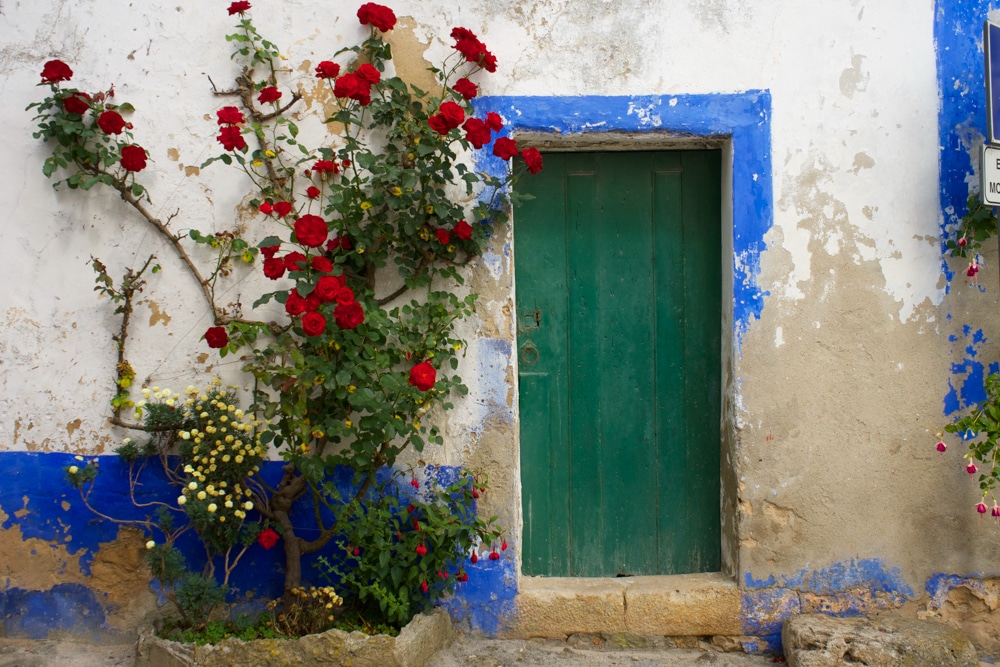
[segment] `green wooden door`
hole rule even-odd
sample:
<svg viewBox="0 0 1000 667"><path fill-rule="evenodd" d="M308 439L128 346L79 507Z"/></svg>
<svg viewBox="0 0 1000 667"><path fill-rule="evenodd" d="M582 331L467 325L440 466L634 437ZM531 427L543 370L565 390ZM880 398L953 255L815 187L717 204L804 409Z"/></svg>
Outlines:
<svg viewBox="0 0 1000 667"><path fill-rule="evenodd" d="M720 502L721 286L720 153L716 151L666 151L662 152L546 153L544 171L520 182L519 191L534 196L516 210L514 237L524 533L523 572L530 575L606 577L716 571L720 569Z"/></svg>

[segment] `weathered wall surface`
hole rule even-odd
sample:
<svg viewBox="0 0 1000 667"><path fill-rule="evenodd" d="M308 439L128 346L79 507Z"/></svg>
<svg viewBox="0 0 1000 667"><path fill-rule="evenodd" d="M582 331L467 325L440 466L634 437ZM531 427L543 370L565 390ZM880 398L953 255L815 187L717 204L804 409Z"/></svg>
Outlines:
<svg viewBox="0 0 1000 667"><path fill-rule="evenodd" d="M971 511L978 495L952 448L943 458L934 451L935 432L981 395L981 379L996 357L999 265L994 244L984 254L980 285L967 285L961 264L942 258L941 238L961 213L974 177L983 130L981 23L994 10L990 2L818 0L807 7L789 0L667 2L587 0L440 2L404 0L390 3L402 20L393 37L397 58L415 73L446 55L452 25L476 30L500 60L498 74L478 76L482 93L516 131L536 133L665 132L728 136L727 224L733 225L731 264L722 267L732 292L727 412L723 453L725 561L745 591L744 634L775 637L775 618L836 594L833 611L890 606L940 593L941 576L968 577L998 569L997 526ZM0 302L0 459L15 463L0 511L0 609L9 616L15 597L83 583L100 590L96 564L139 542L131 536L87 537L88 523L59 478L64 454L107 455L123 435L106 424L114 361L112 308L92 292L91 254L117 272L156 253L163 266L138 305L131 360L144 384L181 388L214 372L234 377L235 364L208 354L199 340L209 318L170 252L108 193L53 191L40 173L44 150L32 138L29 112L42 63L56 56L71 64L79 88L114 90L136 106L136 139L152 153L147 178L157 215L179 213L173 225L218 232L247 217L240 177L217 164L202 172L197 166L216 152L212 112L228 102L212 95L209 77L222 89L235 74L223 36L233 24L222 3L0 0L0 81L6 160L0 161L6 208L0 263L5 289ZM489 632L510 612L517 585L520 508L513 312L515 221L469 271L482 305L461 372L473 393L445 418L447 445L421 461L486 468L494 489L483 504L509 528L512 548L455 604ZM287 54L289 86L305 93L305 112L329 112L334 102L316 86L310 67L362 35L350 4L340 17L326 4L303 1L254 0L257 23ZM51 472L33 478L51 500L40 506L17 469L27 461ZM72 513L80 529L60 534L52 512ZM243 291L237 276L226 295L237 304Z"/></svg>

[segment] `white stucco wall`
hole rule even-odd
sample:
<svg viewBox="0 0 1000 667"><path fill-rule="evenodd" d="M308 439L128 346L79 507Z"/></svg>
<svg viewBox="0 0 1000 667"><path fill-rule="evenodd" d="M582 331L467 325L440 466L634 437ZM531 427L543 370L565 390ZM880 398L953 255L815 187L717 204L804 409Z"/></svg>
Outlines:
<svg viewBox="0 0 1000 667"><path fill-rule="evenodd" d="M807 5L789 0L651 2L642 0L446 1L402 0L390 3L402 20L401 44L433 63L449 53L449 29L457 24L477 31L499 60L498 73L478 75L482 95L665 95L768 90L772 100L773 223L760 259L759 286L769 294L733 357L740 431L736 438L741 571L787 572L855 557L876 557L901 567L914 588L932 571L981 569L994 552L989 535L961 516L975 500L975 489L932 453L933 435L947 420L941 408L952 361L963 352L947 340L967 323L991 333L998 261L987 258L985 295L957 278L948 296L940 256L938 97L932 2L815 0ZM115 358L110 339L118 321L94 292L89 256L99 256L115 274L155 253L163 264L137 308L131 359L141 382L180 389L209 371L231 373L237 363L217 361L198 340L210 322L195 290L165 246L109 193L53 190L40 172L46 149L31 137L30 104L43 63L56 56L74 67L73 85L92 91L115 85L116 99L134 103L135 138L152 156L144 176L158 216L178 215L173 225L215 231L231 225L246 189L236 175L217 163L199 175L196 167L217 151L213 111L230 102L212 95L209 77L223 89L235 74L223 37L233 24L222 3L94 0L0 0L0 107L7 159L0 161L6 213L0 263L4 288L0 303L0 451L60 451L108 453L119 435L105 426ZM510 359L491 349L471 351L462 372L476 392L450 415L445 461L477 460L501 467L517 431ZM314 86L311 65L363 37L350 3L341 17L331 5L300 0L253 0L257 26L287 54L286 88ZM502 237L484 260L492 282L476 332L510 339L511 260ZM516 525L517 469L507 469L505 519ZM949 546L963 535L971 541L960 553L948 546L915 554L922 534ZM488 406L501 403L515 421L498 427ZM228 293L235 302L242 292L237 279Z"/></svg>

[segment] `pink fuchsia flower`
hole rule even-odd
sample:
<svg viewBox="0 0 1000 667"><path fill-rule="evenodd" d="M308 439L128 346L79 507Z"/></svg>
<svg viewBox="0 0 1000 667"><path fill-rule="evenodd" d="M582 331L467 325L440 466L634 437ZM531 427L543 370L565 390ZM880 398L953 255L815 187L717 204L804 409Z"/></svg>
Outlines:
<svg viewBox="0 0 1000 667"><path fill-rule="evenodd" d="M974 507L976 507L976 511L981 514L985 514L987 511L987 507L985 503L981 502Z"/></svg>
<svg viewBox="0 0 1000 667"><path fill-rule="evenodd" d="M41 75L42 83L55 83L70 80L73 75L71 68L61 60L55 59L45 63Z"/></svg>
<svg viewBox="0 0 1000 667"><path fill-rule="evenodd" d="M942 441L938 441L936 444L936 448L938 452L945 452L947 449L947 445Z"/></svg>
<svg viewBox="0 0 1000 667"><path fill-rule="evenodd" d="M419 489L420 485L418 481L414 478L412 478L410 483L413 488L418 489Z"/></svg>
<svg viewBox="0 0 1000 667"><path fill-rule="evenodd" d="M969 264L966 273L967 277L972 278L976 276L979 270L979 266L977 262L973 262Z"/></svg>
<svg viewBox="0 0 1000 667"><path fill-rule="evenodd" d="M500 557L498 552L497 552L495 548L494 548L489 555L489 559L492 560L499 560Z"/></svg>
<svg viewBox="0 0 1000 667"><path fill-rule="evenodd" d="M426 555L427 551L426 545L422 544L418 544L418 545L415 550L416 553L421 556Z"/></svg>
<svg viewBox="0 0 1000 667"><path fill-rule="evenodd" d="M957 244L958 246L963 248L967 246L968 242L967 237L963 235L962 237L958 239Z"/></svg>
<svg viewBox="0 0 1000 667"><path fill-rule="evenodd" d="M1000 517L1000 506L996 505L995 503L991 511L991 516L996 517Z"/></svg>
<svg viewBox="0 0 1000 667"><path fill-rule="evenodd" d="M978 469L974 462L970 462L966 467L966 471L971 475L971 474L975 474L978 470Z"/></svg>

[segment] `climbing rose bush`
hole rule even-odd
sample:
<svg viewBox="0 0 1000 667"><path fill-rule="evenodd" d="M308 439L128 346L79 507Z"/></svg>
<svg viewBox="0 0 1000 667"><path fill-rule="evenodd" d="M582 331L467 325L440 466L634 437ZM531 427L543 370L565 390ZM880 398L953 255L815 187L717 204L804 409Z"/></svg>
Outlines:
<svg viewBox="0 0 1000 667"><path fill-rule="evenodd" d="M331 118L298 117L301 95L285 76L278 47L259 33L250 16L251 2L232 2L226 11L238 22L227 38L240 68L228 102L213 112L217 154L201 166L219 162L243 171L254 188L248 202L256 215L228 231L175 233L141 204L149 195L135 177L148 167L148 152L132 136L131 105L112 103L113 91L94 94L62 87L74 74L64 62L49 61L41 74L50 95L35 105L39 137L54 146L43 170L47 176L66 169L69 188L110 185L168 240L201 287L215 321L203 333L204 344L224 357L238 353L255 390L249 412L257 416L256 447L272 447L287 461L279 484L254 486L253 512L263 527L253 533L261 548L284 548L286 598L301 587L303 554L352 546L327 568L348 584L358 607L401 623L467 578L462 561L477 562L482 548L496 561L507 545L499 528L475 515L474 502L486 489L485 479L465 470L421 497L407 497L400 488L397 461L402 452L444 442L429 411L452 409L451 397L468 391L456 372L467 345L456 332L456 322L474 315L478 296L465 288L462 268L483 252L495 225L508 221L513 180L542 170L542 155L507 136L501 115L473 108L483 73L497 72L498 60L472 31L458 26L451 31L455 50L435 72L440 88L423 92L393 74L391 50L383 35L398 23L394 12L386 6L365 2L356 14L364 35L359 44L323 55L314 69L314 86L323 87L338 101ZM252 305L278 304L280 318L255 320L214 303L216 283L237 271L236 260L262 274L264 289ZM200 508L200 519L235 524L248 510L192 478L177 502L186 509ZM478 148L509 163L502 177L476 172L467 155ZM385 534L386 544L376 544L365 517L391 517L408 525ZM410 553L406 571L364 559L391 548ZM296 122L322 122L326 137L321 146L307 147ZM293 508L312 502L316 525L306 530L292 519ZM204 444L208 427L178 432L183 443ZM124 358L119 366L117 406L128 404ZM353 472L349 486L330 481L344 468ZM389 484L376 479L384 469L397 469ZM192 254L214 267L203 276ZM102 287L102 291L129 296L125 288ZM225 452L232 462L246 453Z"/></svg>

